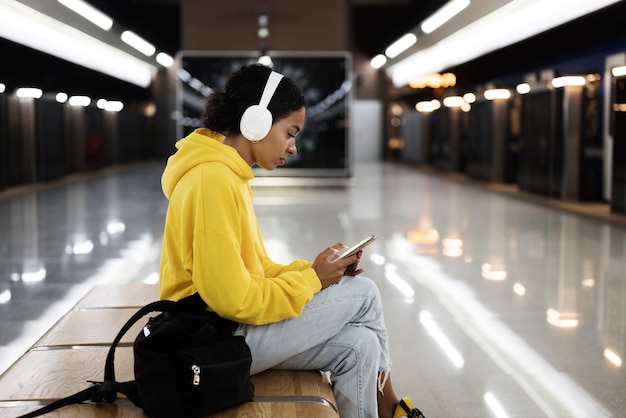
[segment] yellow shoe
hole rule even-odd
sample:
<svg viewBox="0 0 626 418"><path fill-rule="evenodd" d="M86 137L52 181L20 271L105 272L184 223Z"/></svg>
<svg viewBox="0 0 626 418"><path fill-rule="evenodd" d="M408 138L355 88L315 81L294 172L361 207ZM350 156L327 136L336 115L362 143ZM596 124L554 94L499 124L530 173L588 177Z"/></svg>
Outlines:
<svg viewBox="0 0 626 418"><path fill-rule="evenodd" d="M411 399L408 397L404 397L406 398L401 399L394 413L393 418L425 418L421 411L417 408L413 408Z"/></svg>

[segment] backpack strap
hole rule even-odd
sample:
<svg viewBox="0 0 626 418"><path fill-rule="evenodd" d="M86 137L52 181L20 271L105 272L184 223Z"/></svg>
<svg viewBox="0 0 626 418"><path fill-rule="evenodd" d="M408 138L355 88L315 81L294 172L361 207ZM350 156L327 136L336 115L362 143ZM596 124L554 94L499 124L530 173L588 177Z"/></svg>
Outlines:
<svg viewBox="0 0 626 418"><path fill-rule="evenodd" d="M102 401L108 403L113 403L117 397L117 393L122 393L136 405L141 406L133 380L122 384L116 381L114 363L115 351L121 339L132 326L147 314L155 312L164 312L174 314L178 314L183 310L195 309L196 310L204 309L206 305L201 298L198 293L194 294L178 301L163 300L152 302L138 310L122 327L113 341L109 349L105 363L103 389L102 390Z"/></svg>
<svg viewBox="0 0 626 418"><path fill-rule="evenodd" d="M111 345L107 354L104 373L104 382L92 382L91 386L79 392L57 400L39 409L23 415L17 418L33 418L66 406L87 402L98 403L114 403L118 393L124 394L134 405L141 407L141 402L137 393L135 381L119 382L115 380L114 360L115 350L121 339L132 326L144 316L153 312L165 312L178 315L183 310L202 310L206 305L197 292L177 302L166 300L155 301L139 309L124 325L120 330Z"/></svg>

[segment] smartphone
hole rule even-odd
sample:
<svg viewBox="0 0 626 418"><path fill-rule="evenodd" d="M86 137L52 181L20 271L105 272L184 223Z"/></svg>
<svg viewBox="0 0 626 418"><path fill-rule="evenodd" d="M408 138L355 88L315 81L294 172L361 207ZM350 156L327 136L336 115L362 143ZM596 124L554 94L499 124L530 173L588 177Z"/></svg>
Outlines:
<svg viewBox="0 0 626 418"><path fill-rule="evenodd" d="M378 236L372 234L350 248L341 253L334 261L340 260L353 255L359 252L365 247L373 242Z"/></svg>

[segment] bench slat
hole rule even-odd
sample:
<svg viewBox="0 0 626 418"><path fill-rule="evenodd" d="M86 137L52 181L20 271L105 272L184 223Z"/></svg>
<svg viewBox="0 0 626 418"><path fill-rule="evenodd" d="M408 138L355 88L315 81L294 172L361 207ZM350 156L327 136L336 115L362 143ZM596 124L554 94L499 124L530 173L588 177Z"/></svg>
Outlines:
<svg viewBox="0 0 626 418"><path fill-rule="evenodd" d="M109 346L119 331L126 322L137 310L136 308L118 308L114 309L74 310L69 312L62 318L39 340L35 343L33 347L54 346L102 345ZM121 344L132 344L150 316L146 316L144 320L138 321L125 335L121 340Z"/></svg>
<svg viewBox="0 0 626 418"><path fill-rule="evenodd" d="M76 308L139 308L159 299L159 290L157 285L150 285L138 283L118 285L102 285L96 286L92 289L77 303Z"/></svg>
<svg viewBox="0 0 626 418"><path fill-rule="evenodd" d="M339 418L338 414L332 409L318 405L283 402L250 402L234 408L207 416L206 418L274 418L278 417L293 418ZM114 404L106 405L72 405L45 415L46 418L142 418L146 417L140 409L127 400L119 399ZM36 410L40 406L13 406L11 407L0 407L0 416L13 417L19 416Z"/></svg>

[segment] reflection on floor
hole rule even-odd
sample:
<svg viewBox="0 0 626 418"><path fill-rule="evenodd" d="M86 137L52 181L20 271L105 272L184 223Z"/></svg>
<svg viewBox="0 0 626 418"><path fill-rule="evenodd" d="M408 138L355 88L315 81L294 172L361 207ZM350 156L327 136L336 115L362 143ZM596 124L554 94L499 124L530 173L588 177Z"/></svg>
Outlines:
<svg viewBox="0 0 626 418"><path fill-rule="evenodd" d="M380 238L366 250L362 265L379 285L384 300L394 362L393 381L397 393L411 396L429 417L591 417L626 416L626 375L622 361L626 351L626 223L600 205L555 207L556 202L522 194L505 186L487 185L404 166L380 163L359 163L351 187L254 187L255 204L268 249L277 261L288 261L294 257L311 259L325 247L339 241L350 244L374 232ZM161 163L148 163L103 171L93 175L0 194L0 372L4 369L96 283L155 282L166 203L159 190Z"/></svg>

